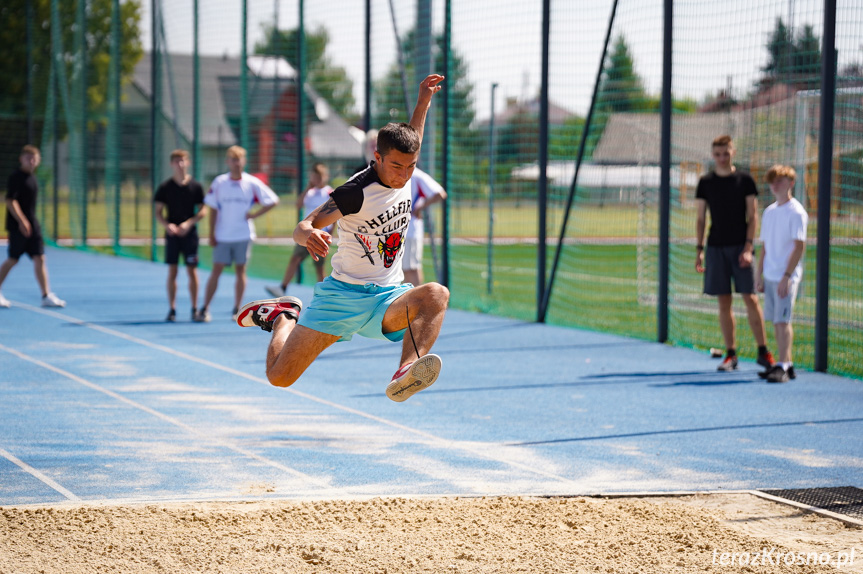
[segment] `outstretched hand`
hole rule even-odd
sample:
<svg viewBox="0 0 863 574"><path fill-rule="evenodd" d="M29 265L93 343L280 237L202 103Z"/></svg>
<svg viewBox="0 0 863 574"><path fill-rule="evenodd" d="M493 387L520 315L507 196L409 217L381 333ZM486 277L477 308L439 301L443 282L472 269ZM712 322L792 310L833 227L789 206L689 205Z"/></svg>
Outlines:
<svg viewBox="0 0 863 574"><path fill-rule="evenodd" d="M430 101L433 95L442 89L440 83L444 80L444 76L437 74L429 74L420 84L419 95L419 99Z"/></svg>

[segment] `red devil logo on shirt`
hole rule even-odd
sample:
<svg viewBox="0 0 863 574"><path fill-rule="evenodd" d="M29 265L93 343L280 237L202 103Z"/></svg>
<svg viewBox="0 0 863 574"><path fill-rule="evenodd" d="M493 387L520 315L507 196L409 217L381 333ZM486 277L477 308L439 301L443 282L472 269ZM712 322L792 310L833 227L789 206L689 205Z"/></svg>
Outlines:
<svg viewBox="0 0 863 574"><path fill-rule="evenodd" d="M378 245L378 251L382 258L385 268L390 268L393 264L397 255L403 244L402 237L400 233L398 232L385 236L386 241L379 240Z"/></svg>

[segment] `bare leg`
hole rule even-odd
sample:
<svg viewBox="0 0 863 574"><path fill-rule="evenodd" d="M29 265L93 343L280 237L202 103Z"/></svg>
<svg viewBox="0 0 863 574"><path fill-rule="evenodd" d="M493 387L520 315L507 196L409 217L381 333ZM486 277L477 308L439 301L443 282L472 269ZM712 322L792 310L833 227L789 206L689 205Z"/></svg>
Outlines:
<svg viewBox="0 0 863 574"><path fill-rule="evenodd" d="M793 329L791 323L775 323L774 328L778 350L779 358L779 362L792 362Z"/></svg>
<svg viewBox="0 0 863 574"><path fill-rule="evenodd" d="M304 257L292 256L286 269L282 282L282 286L286 288L289 285L297 271Z"/></svg>
<svg viewBox="0 0 863 574"><path fill-rule="evenodd" d="M401 367L417 359L417 351L421 357L430 351L440 332L449 298L449 292L447 288L437 283L429 283L410 290L400 297L388 308L382 323L382 329L384 333L394 332L408 327L407 315L410 314L410 325L416 344L416 351L410 335L406 333L404 338L400 366Z"/></svg>
<svg viewBox="0 0 863 574"><path fill-rule="evenodd" d="M735 348L735 321L732 310L733 299L731 294L726 295L720 295L717 297L719 306L719 320L722 333L726 348L729 349Z"/></svg>
<svg viewBox="0 0 863 574"><path fill-rule="evenodd" d="M758 346L766 346L766 333L764 320L762 311L756 294L743 294L742 296L747 308L747 315L749 324L755 339Z"/></svg>
<svg viewBox="0 0 863 574"><path fill-rule="evenodd" d="M239 309L242 304L243 295L246 287L247 278L246 277L246 264L235 264L235 271L236 276L235 287L235 294L234 309Z"/></svg>
<svg viewBox="0 0 863 574"><path fill-rule="evenodd" d="M199 283L198 279L197 268L195 265L187 265L188 280L189 284L188 286L189 290L192 308L197 310L198 292Z"/></svg>
<svg viewBox="0 0 863 574"><path fill-rule="evenodd" d="M18 263L18 259L8 258L0 265L0 285L1 287L11 269Z"/></svg>
<svg viewBox="0 0 863 574"><path fill-rule="evenodd" d="M37 255L32 257L34 268L34 273L43 295L46 296L50 291L50 287L47 268L44 256Z"/></svg>
<svg viewBox="0 0 863 574"><path fill-rule="evenodd" d="M178 266L172 263L169 267L167 281L167 291L170 309L176 309L177 276L178 272Z"/></svg>
<svg viewBox="0 0 863 574"><path fill-rule="evenodd" d="M287 387L294 383L317 357L320 353L338 340L338 336L326 334L301 326L297 326L296 321L283 314L274 321L271 341L267 351L267 367L266 371L268 379L273 386Z"/></svg>
<svg viewBox="0 0 863 574"><path fill-rule="evenodd" d="M217 289L220 276L226 264L218 263L214 263L213 268L211 271L206 287L206 292L204 302L202 309L207 309L213 298Z"/></svg>

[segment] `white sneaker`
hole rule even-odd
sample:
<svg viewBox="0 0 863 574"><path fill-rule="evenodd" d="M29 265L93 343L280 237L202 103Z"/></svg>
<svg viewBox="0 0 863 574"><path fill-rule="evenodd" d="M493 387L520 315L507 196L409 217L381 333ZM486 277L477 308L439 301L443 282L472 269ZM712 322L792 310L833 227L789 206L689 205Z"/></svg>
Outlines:
<svg viewBox="0 0 863 574"><path fill-rule="evenodd" d="M442 365L441 358L434 354L427 354L413 362L406 365L396 372L386 390L387 397L396 402L401 402L432 385L439 375Z"/></svg>
<svg viewBox="0 0 863 574"><path fill-rule="evenodd" d="M274 286L265 286L265 290L275 298L279 298L285 296L286 292L279 284Z"/></svg>
<svg viewBox="0 0 863 574"><path fill-rule="evenodd" d="M0 292L0 308L8 308L11 306L11 302L7 299Z"/></svg>
<svg viewBox="0 0 863 574"><path fill-rule="evenodd" d="M42 298L42 307L57 307L61 308L66 306L66 302L57 297L52 291Z"/></svg>

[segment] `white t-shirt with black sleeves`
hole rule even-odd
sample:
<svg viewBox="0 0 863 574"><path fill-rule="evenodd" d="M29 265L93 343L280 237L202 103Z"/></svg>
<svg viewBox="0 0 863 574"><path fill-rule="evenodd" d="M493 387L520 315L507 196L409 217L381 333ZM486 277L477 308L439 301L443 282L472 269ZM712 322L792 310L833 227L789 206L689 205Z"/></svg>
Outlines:
<svg viewBox="0 0 863 574"><path fill-rule="evenodd" d="M370 283L380 286L396 286L403 281L402 261L404 239L411 217L411 186L409 181L401 188L392 188L383 184L379 178L373 164L333 191L331 196L342 215L338 222L339 231L338 248L331 261L333 278L350 284L365 284Z"/></svg>
<svg viewBox="0 0 863 574"><path fill-rule="evenodd" d="M215 229L215 237L218 242L236 242L254 240L256 236L253 221L246 218L246 214L257 203L265 206L277 204L279 200L276 194L264 183L258 178L250 174L243 172L239 180L232 179L230 173L222 174L216 177L212 183L209 191L204 199L205 204L217 210Z"/></svg>
<svg viewBox="0 0 863 574"><path fill-rule="evenodd" d="M763 267L763 274L765 279L774 282L780 281L786 272L788 262L795 245L795 241L806 241L808 220L808 215L805 209L799 201L792 197L789 201L781 205L774 203L767 207L762 216L760 237L766 251ZM803 257L791 275L790 281L799 281L803 272Z"/></svg>

